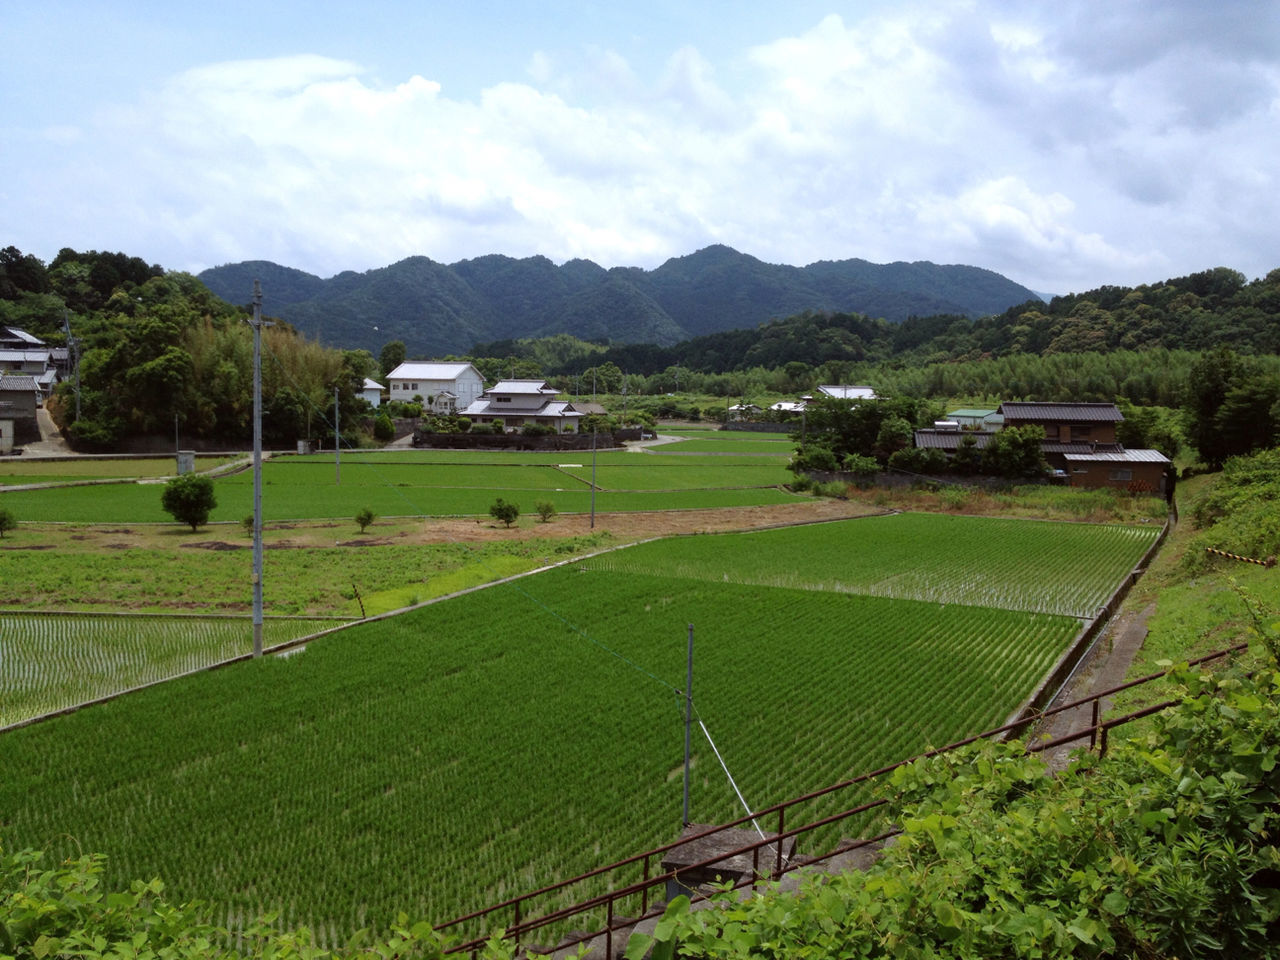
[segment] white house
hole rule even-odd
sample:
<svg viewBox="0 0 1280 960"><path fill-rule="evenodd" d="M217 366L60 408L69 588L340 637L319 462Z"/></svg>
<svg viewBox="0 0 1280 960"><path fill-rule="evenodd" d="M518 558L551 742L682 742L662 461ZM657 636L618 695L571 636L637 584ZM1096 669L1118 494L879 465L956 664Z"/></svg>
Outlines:
<svg viewBox="0 0 1280 960"><path fill-rule="evenodd" d="M382 385L369 378L365 378L360 393L361 397L371 404L375 409L379 407L381 403L381 397L383 389Z"/></svg>
<svg viewBox="0 0 1280 960"><path fill-rule="evenodd" d="M527 380L514 379L500 381L460 412L475 423L489 423L499 418L507 429L518 428L529 423L541 424L552 427L558 432L575 432L583 414L575 409L571 402L556 400L557 390L551 387L543 380Z"/></svg>
<svg viewBox="0 0 1280 960"><path fill-rule="evenodd" d="M428 362L408 361L398 366L387 376L390 400L408 402L420 395L435 413L448 413L464 410L484 393L482 376L472 364L465 362Z"/></svg>
<svg viewBox="0 0 1280 960"><path fill-rule="evenodd" d="M820 385L817 391L826 396L841 399L859 400L864 399L879 399L871 386L845 385Z"/></svg>

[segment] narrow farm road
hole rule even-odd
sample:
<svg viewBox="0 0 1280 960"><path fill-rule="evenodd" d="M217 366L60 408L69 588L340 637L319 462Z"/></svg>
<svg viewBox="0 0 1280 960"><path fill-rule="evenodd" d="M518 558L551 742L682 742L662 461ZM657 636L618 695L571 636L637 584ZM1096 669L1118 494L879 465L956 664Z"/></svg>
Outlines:
<svg viewBox="0 0 1280 960"><path fill-rule="evenodd" d="M24 445L22 454L27 457L62 456L76 456L75 452L68 445L45 408L41 405L37 410L37 423L42 440Z"/></svg>
<svg viewBox="0 0 1280 960"><path fill-rule="evenodd" d="M1049 704L1050 708L1081 699L1124 683L1130 664L1146 638L1148 618L1155 612L1155 602L1139 610L1123 611L1116 617L1096 644L1070 684ZM1086 705L1054 715L1036 728L1035 736L1052 739L1089 726L1092 721L1090 707ZM1051 769L1060 770L1066 767L1074 750L1087 744L1087 740L1068 744L1043 752L1044 759ZM1104 715L1111 706L1111 698L1105 698L1100 705L1100 714Z"/></svg>

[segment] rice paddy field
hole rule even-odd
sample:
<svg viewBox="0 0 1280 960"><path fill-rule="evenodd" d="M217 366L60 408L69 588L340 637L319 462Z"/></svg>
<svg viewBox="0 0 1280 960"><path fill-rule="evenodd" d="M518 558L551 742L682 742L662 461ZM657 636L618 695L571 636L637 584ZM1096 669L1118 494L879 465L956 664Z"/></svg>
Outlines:
<svg viewBox="0 0 1280 960"><path fill-rule="evenodd" d="M0 727L145 684L169 679L252 651L253 625L246 617L205 617L0 614ZM335 625L323 619L273 618L264 621L263 645L272 646Z"/></svg>
<svg viewBox="0 0 1280 960"><path fill-rule="evenodd" d="M695 627L694 703L749 804L757 808L998 724L1027 695L1081 627L1077 618L1129 572L1155 537L1142 528L902 515L756 533L686 537L643 544L332 634L287 659L268 658L178 680L0 737L0 836L9 846L43 848L58 856L102 850L115 880L162 875L173 897L205 899L234 930L265 910L281 910L284 924L308 924L332 944L362 925L385 929L400 911L438 921L674 838L680 821L683 682L687 624ZM707 743L695 743L694 820L723 822L742 812ZM1078 582L1067 570L1081 557L1090 574Z"/></svg>
<svg viewBox="0 0 1280 960"><path fill-rule="evenodd" d="M170 476L177 471L174 457L153 458L95 457L72 460L35 458L26 460L6 459L0 462L0 487L22 485L64 483ZM204 457L197 458L196 469L202 472L225 466L233 462L236 457Z"/></svg>
<svg viewBox="0 0 1280 960"><path fill-rule="evenodd" d="M826 549L839 553L838 561L812 563L813 534L804 528L741 534L735 551L728 554L714 538L672 540L638 549L611 553L585 562L589 568L635 575L662 574L752 585L850 593L1083 617L1093 617L1126 573L1155 541L1160 531L1155 525L1076 524L916 513L864 518L849 528L853 533L844 544L828 543Z"/></svg>
<svg viewBox="0 0 1280 960"><path fill-rule="evenodd" d="M267 461L263 466L264 516L267 521L346 517L367 506L381 516L439 516L484 515L496 496L516 502L529 514L537 501L551 502L559 513L586 513L592 506L592 459L590 453L529 454L500 451L396 451L343 454L339 468L330 457L283 457ZM792 479L786 468L787 456L668 455L605 451L595 457L595 510L603 512L688 509L782 503L796 498L781 487ZM165 522L158 481L0 492L0 503L22 520L91 523ZM252 511L252 472L246 471L215 479L216 506L211 515L212 522L236 522Z"/></svg>

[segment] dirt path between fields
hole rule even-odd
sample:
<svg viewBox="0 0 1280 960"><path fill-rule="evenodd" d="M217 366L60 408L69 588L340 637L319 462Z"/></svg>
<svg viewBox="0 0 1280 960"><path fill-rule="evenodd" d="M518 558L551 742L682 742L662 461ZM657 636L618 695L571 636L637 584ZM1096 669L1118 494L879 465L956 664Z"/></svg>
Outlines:
<svg viewBox="0 0 1280 960"><path fill-rule="evenodd" d="M1147 636L1147 621L1156 608L1154 601L1140 610L1121 611L1099 638L1070 681L1048 707L1052 708L1072 702L1124 683L1131 663ZM1091 706L1086 705L1056 714L1038 725L1029 739L1051 740L1089 726L1092 722ZM1052 770L1062 770L1068 765L1072 751L1089 745L1087 739L1046 750L1042 755ZM1112 698L1108 697L1100 702L1100 716L1110 710Z"/></svg>

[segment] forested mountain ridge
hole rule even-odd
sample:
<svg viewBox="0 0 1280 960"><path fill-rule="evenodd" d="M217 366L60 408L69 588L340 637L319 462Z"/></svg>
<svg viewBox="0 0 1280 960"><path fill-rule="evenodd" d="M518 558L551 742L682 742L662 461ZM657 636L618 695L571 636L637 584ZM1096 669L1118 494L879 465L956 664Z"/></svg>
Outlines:
<svg viewBox="0 0 1280 960"><path fill-rule="evenodd" d="M1089 292L1021 303L998 314L974 319L958 314L913 315L896 324L859 313L810 311L748 329L708 334L673 345L617 344L590 359L591 363L611 362L624 371L648 374L676 366L707 373L800 363L814 367L833 362L889 362L913 365L1024 355L1078 354L1150 349L1200 351L1224 345L1247 354L1280 354L1280 268L1251 283L1235 270L1221 267L1138 287L1105 286ZM485 355L492 344L480 344L475 352Z"/></svg>
<svg viewBox="0 0 1280 960"><path fill-rule="evenodd" d="M478 341L570 334L586 339L665 345L720 331L753 328L771 319L810 310L858 312L896 322L913 315L946 313L978 318L1036 298L1033 292L993 272L977 267L924 262L875 264L862 260L823 261L802 267L766 263L720 244L646 270L633 267L604 268L581 259L558 266L543 256L516 259L495 254L447 265L419 256L364 273L344 272L327 280L262 260L226 265L203 271L198 277L217 295L234 304L247 301L254 277L261 279L270 311L325 343L374 350L389 340L403 340L411 356L462 353Z"/></svg>

